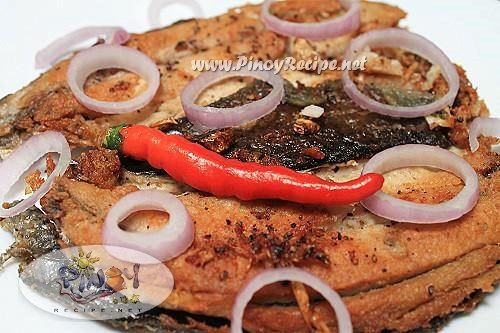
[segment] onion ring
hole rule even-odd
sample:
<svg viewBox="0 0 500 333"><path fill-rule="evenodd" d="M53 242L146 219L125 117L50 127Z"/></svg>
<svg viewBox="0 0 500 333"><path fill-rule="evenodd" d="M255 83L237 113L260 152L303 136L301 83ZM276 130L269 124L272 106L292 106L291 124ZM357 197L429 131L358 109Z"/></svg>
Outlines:
<svg viewBox="0 0 500 333"><path fill-rule="evenodd" d="M480 135L489 136L500 137L500 118L486 118L476 117L473 121L470 126L469 131L469 138L470 148L472 152L476 152L479 147L479 143L478 138Z"/></svg>
<svg viewBox="0 0 500 333"><path fill-rule="evenodd" d="M363 170L363 174L374 172L384 173L399 168L418 166L432 167L454 173L464 181L465 186L453 199L439 204L427 204L415 203L395 198L381 191L368 198L361 201L363 206L376 215L394 221L423 224L442 223L457 219L469 212L475 207L479 197L479 183L477 175L473 168L463 159L450 151L437 147L415 144L410 144L391 148L377 154L368 161Z"/></svg>
<svg viewBox="0 0 500 333"><path fill-rule="evenodd" d="M162 10L171 5L177 4L186 6L190 8L193 12L195 18L204 17L204 12L199 2L195 0L152 0L149 6L148 11L148 19L149 23L152 28L158 28L164 26L161 22L161 18L160 15Z"/></svg>
<svg viewBox="0 0 500 333"><path fill-rule="evenodd" d="M70 52L70 48L83 41L101 36L105 36L105 44L119 45L128 41L130 37L129 33L121 27L115 27L97 26L95 27L87 27L76 30L56 40L37 53L35 59L35 68L40 69L48 67L55 63L59 59Z"/></svg>
<svg viewBox="0 0 500 333"><path fill-rule="evenodd" d="M433 43L420 35L396 28L390 28L386 29L377 29L363 34L354 39L345 53L344 59L351 62L356 57L356 53L369 46L374 47L399 47L426 59L432 63L440 66L442 73L448 84L448 92L441 98L429 104L413 107L406 107L394 106L378 102L365 95L357 88L355 83L351 79L348 71L344 71L342 78L344 89L348 96L357 104L361 107L370 111L394 117L412 118L429 115L446 107L453 104L459 89L459 77L456 68L446 55Z"/></svg>
<svg viewBox="0 0 500 333"><path fill-rule="evenodd" d="M0 205L5 202L5 198L11 189L31 166L45 155L52 152L60 155L56 166L54 170L47 178L40 188L38 189L27 198L12 207L7 209L0 207L0 217L2 218L15 216L25 211L31 207L50 190L52 184L56 178L64 174L71 161L71 151L67 141L63 135L57 132L52 131L48 131L41 134L33 136L26 141L15 151L0 163L0 173L2 176L2 186L0 186Z"/></svg>
<svg viewBox="0 0 500 333"><path fill-rule="evenodd" d="M194 239L194 224L184 205L173 195L167 192L156 190L140 190L126 195L115 204L108 213L105 219L102 235L104 245L110 245L109 253L119 259L126 260L129 258L121 258L119 253L113 250L114 246L129 248L149 255L163 262L176 257L182 253L190 247ZM128 232L119 228L119 223L133 213L141 210L158 210L167 212L170 215L168 224L156 231L140 233L141 232ZM144 264L149 264L149 262L140 262Z"/></svg>
<svg viewBox="0 0 500 333"><path fill-rule="evenodd" d="M246 122L258 119L272 112L281 102L284 96L284 82L281 76L268 71L254 71L243 68L239 70L233 70L229 72L218 71L214 72L206 72L202 73L185 87L181 94L181 100L183 108L189 121L199 128L208 129L217 129L238 126ZM273 86L273 90L266 96L261 99L239 107L225 108L206 107L195 104L195 101L202 91L211 85L225 79L235 77L241 77L248 76L265 81Z"/></svg>
<svg viewBox="0 0 500 333"><path fill-rule="evenodd" d="M348 9L346 14L340 17L332 19L327 21L314 23L300 23L283 20L275 16L270 13L270 7L277 0L267 0L262 4L261 13L261 19L268 30L273 31L284 36L297 37L313 40L333 38L355 31L360 27L360 4L358 0L340 0L341 5Z"/></svg>
<svg viewBox="0 0 500 333"><path fill-rule="evenodd" d="M78 101L86 107L91 110L106 114L119 114L132 112L138 110L148 104L154 97L160 85L160 73L155 63L145 54L134 49L128 47L113 45L99 45L81 52L76 55L72 60L68 69L67 78L69 86ZM107 68L119 68L126 69L139 75L148 81L148 85L147 90L140 95L129 100L121 102L112 102L100 101L87 96L83 90L83 87L88 76L95 72Z"/></svg>
<svg viewBox="0 0 500 333"><path fill-rule="evenodd" d="M303 283L311 287L323 295L335 311L336 316L339 329L338 330L339 333L352 333L353 331L350 315L347 308L339 295L323 281L317 277L303 270L296 268L279 268L277 269L271 269L264 271L256 276L246 284L244 288L239 293L236 298L233 308L231 322L231 333L242 333L243 320L244 310L256 292L263 287L270 284L286 280Z"/></svg>

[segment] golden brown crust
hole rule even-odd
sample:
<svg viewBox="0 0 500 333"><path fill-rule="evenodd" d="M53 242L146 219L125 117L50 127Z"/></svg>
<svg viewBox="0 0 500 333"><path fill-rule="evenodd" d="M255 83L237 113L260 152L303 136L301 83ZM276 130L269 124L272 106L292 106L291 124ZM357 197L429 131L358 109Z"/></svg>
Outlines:
<svg viewBox="0 0 500 333"><path fill-rule="evenodd" d="M491 292L496 284L500 281L500 264L496 264L500 256L500 245L490 245L471 252L453 262L434 269L413 278L397 283L344 298L356 329L361 332L380 332L386 330L397 332L406 332L421 328L429 328L433 318L444 318L455 312L460 312L460 306L470 297L476 293ZM296 307L264 306L255 304L248 307L245 318L247 328L254 332L280 332L285 325L290 332L306 332L301 312ZM328 319L327 323L332 332L336 332L335 317L330 307L324 302L318 302L312 308L313 315ZM261 329L263 323L267 323L264 330Z"/></svg>
<svg viewBox="0 0 500 333"><path fill-rule="evenodd" d="M156 30L142 34L133 34L127 46L136 48L150 56L158 65L162 75L160 89L152 102L141 110L128 115L106 116L88 110L77 102L72 95L66 83L66 73L69 61L63 61L11 97L0 102L0 114L7 113L16 119L8 124L0 124L4 138L12 141L12 147L18 144L18 136L24 137L51 129L59 131L65 135L72 146L98 146L103 133L108 127L122 123L141 123L153 126L157 126L183 115L179 95L184 86L198 74L192 70L191 60L234 59L242 54L257 59L274 59L282 57L287 53L287 39L265 29L259 18L260 6L248 5L243 7L231 10L225 14L211 19L197 19L175 24L167 28ZM86 92L96 98L105 100L115 97L133 96L139 83L136 76L125 71L107 71L105 76L102 72L98 81L95 74L86 84ZM363 6L362 17L362 31L370 29L394 26L406 15L398 8L383 4L365 2ZM352 36L348 36L316 43L311 46L325 57L339 57ZM319 2L311 2L307 4L311 10L321 8ZM0 151L0 156L4 156L10 152L7 146L2 148L6 151ZM290 52L294 53L293 46Z"/></svg>
<svg viewBox="0 0 500 333"><path fill-rule="evenodd" d="M62 132L73 146L98 146L103 131L110 126L122 123L135 123L144 122L150 124L160 123L174 117L182 114L179 97L181 89L198 74L191 69L191 60L234 59L239 55L247 55L248 57L272 59L282 56L285 50L285 39L271 32L265 31L258 16L258 6L246 6L238 13L229 13L212 19L194 20L174 25L168 28L133 36L126 46L138 48L156 61L162 75L160 88L154 100L148 105L136 113L119 116L104 116L88 110L77 102L70 92L66 82L66 73L69 61L63 61L19 92L9 101L19 114L14 124L15 129L30 134L52 129ZM101 79L96 79L96 74L87 81L86 90L92 97L104 100L116 95L123 96L136 94L137 76L124 71L112 72L108 71L107 75L101 75ZM188 49L178 46L188 44Z"/></svg>
<svg viewBox="0 0 500 333"><path fill-rule="evenodd" d="M98 149L82 153L76 160L76 164L73 168L73 175L76 179L93 184L101 188L107 188L109 189L115 187L118 183L121 167L120 159L117 152L115 151L104 149Z"/></svg>
<svg viewBox="0 0 500 333"><path fill-rule="evenodd" d="M220 199L190 193L180 197L196 223L195 242L186 253L167 263L176 280L176 289L163 305L167 308L220 317L229 317L233 299L245 282L266 267L294 265L308 270L321 278L344 296L353 317L355 326L377 333L387 327L403 331L428 325L433 310L437 317L456 311L454 307L475 290L469 285L455 292L457 297L443 295L446 291L493 268L499 259L500 227L497 222L500 199L500 172L494 172L485 177L480 174L481 198L475 209L457 221L438 225L413 225L392 223L372 216L359 206L338 208L334 211L275 202L241 202L230 199ZM136 188L131 186L119 187L112 191L98 189L91 185L62 178L44 200L44 209L62 223L62 231L76 244L92 244L100 242L101 226L105 213L118 198ZM437 203L449 199L461 189L461 183L451 174L419 168L398 170L389 174L385 190L398 197L418 202ZM262 289L253 300L253 305L247 312L249 326L263 327L272 331L275 324L283 322L293 331L306 327L300 312L294 306L281 309L279 320L268 320L279 307L264 305L276 302L294 302L290 287L278 284ZM485 168L482 156L489 151L483 139L481 149L475 154L467 154L466 158L474 167ZM496 154L487 168L497 168L500 164L500 157ZM262 318L259 322L252 314L256 306L267 314L254 315ZM498 270L487 280L490 286L498 280ZM428 288L432 283L435 297L429 299ZM318 300L318 294L311 293L311 300ZM366 308L375 313L373 318L367 314ZM483 291L491 291L485 281ZM424 305L431 301L434 305Z"/></svg>

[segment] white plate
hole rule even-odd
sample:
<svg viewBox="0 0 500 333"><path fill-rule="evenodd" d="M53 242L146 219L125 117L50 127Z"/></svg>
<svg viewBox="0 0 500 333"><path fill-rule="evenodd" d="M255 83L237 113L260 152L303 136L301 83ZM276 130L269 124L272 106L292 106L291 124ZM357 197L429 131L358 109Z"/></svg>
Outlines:
<svg viewBox="0 0 500 333"><path fill-rule="evenodd" d="M47 0L18 0L14 1L0 0L0 97L17 90L41 74L33 69L34 53L54 39L76 28L87 25L120 25L131 31L144 31L149 29L146 19L149 1L125 0L75 0L69 1ZM406 10L410 14L403 24L413 31L428 37L443 49L454 62L463 65L474 86L478 86L480 96L484 98L493 114L500 116L500 73L499 69L500 51L498 36L500 29L500 1L494 0L471 1L467 0L416 1L412 0L387 0ZM73 321L49 315L30 304L21 296L17 288L17 264L10 264L1 274L0 294L3 299L0 303L1 331L10 333L38 331L55 333L64 332L80 333L97 332L115 332L106 326L95 322ZM498 332L500 325L500 290L493 294L489 295L473 313L453 320L442 332L447 333L482 332ZM200 1L206 13L210 16L223 13L227 8L245 3L245 0L206 0ZM188 17L189 12L185 7L177 6L164 13L165 24ZM6 248L12 241L11 235L0 231L0 249Z"/></svg>

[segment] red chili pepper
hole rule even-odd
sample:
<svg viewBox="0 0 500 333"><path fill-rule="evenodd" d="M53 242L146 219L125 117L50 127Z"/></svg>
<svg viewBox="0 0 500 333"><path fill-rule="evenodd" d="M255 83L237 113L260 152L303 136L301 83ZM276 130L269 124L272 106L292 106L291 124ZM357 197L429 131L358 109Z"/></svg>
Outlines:
<svg viewBox="0 0 500 333"><path fill-rule="evenodd" d="M324 180L314 175L297 172L281 166L266 166L256 163L248 163L233 159L228 159L197 144L189 141L180 135L168 135L158 130L140 125L136 125L129 127L116 129L109 132L105 144L108 148L117 149L121 143L121 150L123 154L135 159L147 161L152 167L165 170L172 178L180 182L185 183L198 190L211 193L218 197L236 197L242 200L273 199L278 199L305 204L333 205L354 203L370 196L382 188L384 180L382 175L373 173L364 175L354 180L343 183L337 183ZM117 138L118 133L122 138Z"/></svg>

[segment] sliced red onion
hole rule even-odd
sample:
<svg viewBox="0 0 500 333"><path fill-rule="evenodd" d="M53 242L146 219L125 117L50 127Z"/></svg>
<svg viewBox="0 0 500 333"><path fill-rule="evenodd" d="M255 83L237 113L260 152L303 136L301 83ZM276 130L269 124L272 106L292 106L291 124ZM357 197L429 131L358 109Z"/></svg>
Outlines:
<svg viewBox="0 0 500 333"><path fill-rule="evenodd" d="M480 135L496 137L500 137L500 118L484 118L478 117L473 120L470 126L469 131L469 140L471 151L474 152L479 148L478 138Z"/></svg>
<svg viewBox="0 0 500 333"><path fill-rule="evenodd" d="M98 26L96 27L87 27L76 30L56 40L36 54L35 61L35 68L39 69L48 67L55 63L58 59L71 52L71 48L80 43L89 39L96 38L104 35L106 44L114 44L119 45L128 41L130 36L126 30L120 27L114 27Z"/></svg>
<svg viewBox="0 0 500 333"><path fill-rule="evenodd" d="M71 161L71 151L67 141L63 135L57 132L49 131L33 136L26 141L15 151L3 161L0 164L0 175L2 175L2 184L0 187L0 216L2 218L15 216L25 211L31 207L49 191L56 177L61 176L65 172ZM2 204L6 201L6 197L14 186L31 166L48 153L59 153L59 158L54 170L47 178L40 188L33 193L28 197L9 209L3 209Z"/></svg>
<svg viewBox="0 0 500 333"><path fill-rule="evenodd" d="M127 258L121 258L119 253L115 253L115 246L129 248L152 256L161 261L167 261L180 255L190 247L194 238L194 224L188 212L182 202L173 195L167 192L156 190L140 190L129 194L124 197L115 204L108 213L105 219L102 236L104 245L110 245L108 252L118 259L127 260ZM145 210L157 210L169 213L169 220L167 224L159 230L147 232L129 232L124 230L119 227L119 223L129 216L133 213ZM140 262L144 264L149 264L149 262Z"/></svg>
<svg viewBox="0 0 500 333"><path fill-rule="evenodd" d="M279 268L266 270L256 276L241 290L237 296L232 310L231 329L231 333L242 333L243 329L242 325L244 312L245 308L251 300L254 294L263 287L267 285L285 280L304 283L318 292L327 300L334 310L336 315L339 333L352 333L353 329L350 315L347 308L339 295L323 281L317 277L303 270L296 268Z"/></svg>
<svg viewBox="0 0 500 333"><path fill-rule="evenodd" d="M193 13L193 17L198 18L205 17L204 12L199 2L195 0L152 0L148 9L148 19L151 27L156 28L163 27L160 14L166 7L177 4L186 6L190 8Z"/></svg>
<svg viewBox="0 0 500 333"><path fill-rule="evenodd" d="M115 45L99 45L81 52L76 55L72 60L68 69L67 78L69 86L78 101L91 110L107 114L119 114L133 112L147 105L154 97L160 85L160 74L156 65L147 55L132 48ZM99 70L108 68L119 68L128 70L135 73L143 78L148 82L148 86L145 92L138 96L126 101L120 102L109 102L96 100L86 95L83 89L85 82L89 75Z"/></svg>
<svg viewBox="0 0 500 333"><path fill-rule="evenodd" d="M261 13L261 18L267 29L285 36L297 37L314 40L333 38L349 33L358 29L360 25L360 4L358 0L340 0L341 5L347 9L347 13L343 16L322 22L314 23L300 23L283 20L270 13L270 7L277 0L267 0L262 4Z"/></svg>
<svg viewBox="0 0 500 333"><path fill-rule="evenodd" d="M453 173L462 179L465 184L464 188L451 200L438 204L424 204L410 202L393 197L381 191L361 202L363 206L376 215L393 221L424 224L448 222L459 218L474 209L479 197L479 184L477 175L473 168L463 159L450 151L437 147L425 145L411 144L393 147L375 155L364 167L362 174L374 172L383 173L400 168L416 166L433 167Z"/></svg>
<svg viewBox="0 0 500 333"><path fill-rule="evenodd" d="M199 128L208 129L217 129L238 126L247 122L258 119L272 112L281 102L284 96L284 83L281 76L270 71L258 70L249 70L245 68L238 70L233 70L228 72L220 71L202 73L185 87L181 94L181 102L185 113L189 121ZM239 107L227 108L220 108L199 106L195 102L199 95L208 87L220 81L234 77L243 77L248 76L265 81L272 85L273 89L268 95L261 99Z"/></svg>
<svg viewBox="0 0 500 333"><path fill-rule="evenodd" d="M345 92L353 101L361 107L370 111L394 117L412 118L429 115L446 107L452 105L459 90L459 77L456 68L450 60L437 46L427 39L419 35L397 28L390 28L386 29L379 29L367 32L354 39L345 53L344 59L352 61L356 58L357 54L367 47L399 47L415 54L429 61L435 65L439 65L442 73L448 84L448 92L441 98L429 104L413 107L408 107L394 106L378 102L363 94L351 79L348 71L344 71L342 78Z"/></svg>

